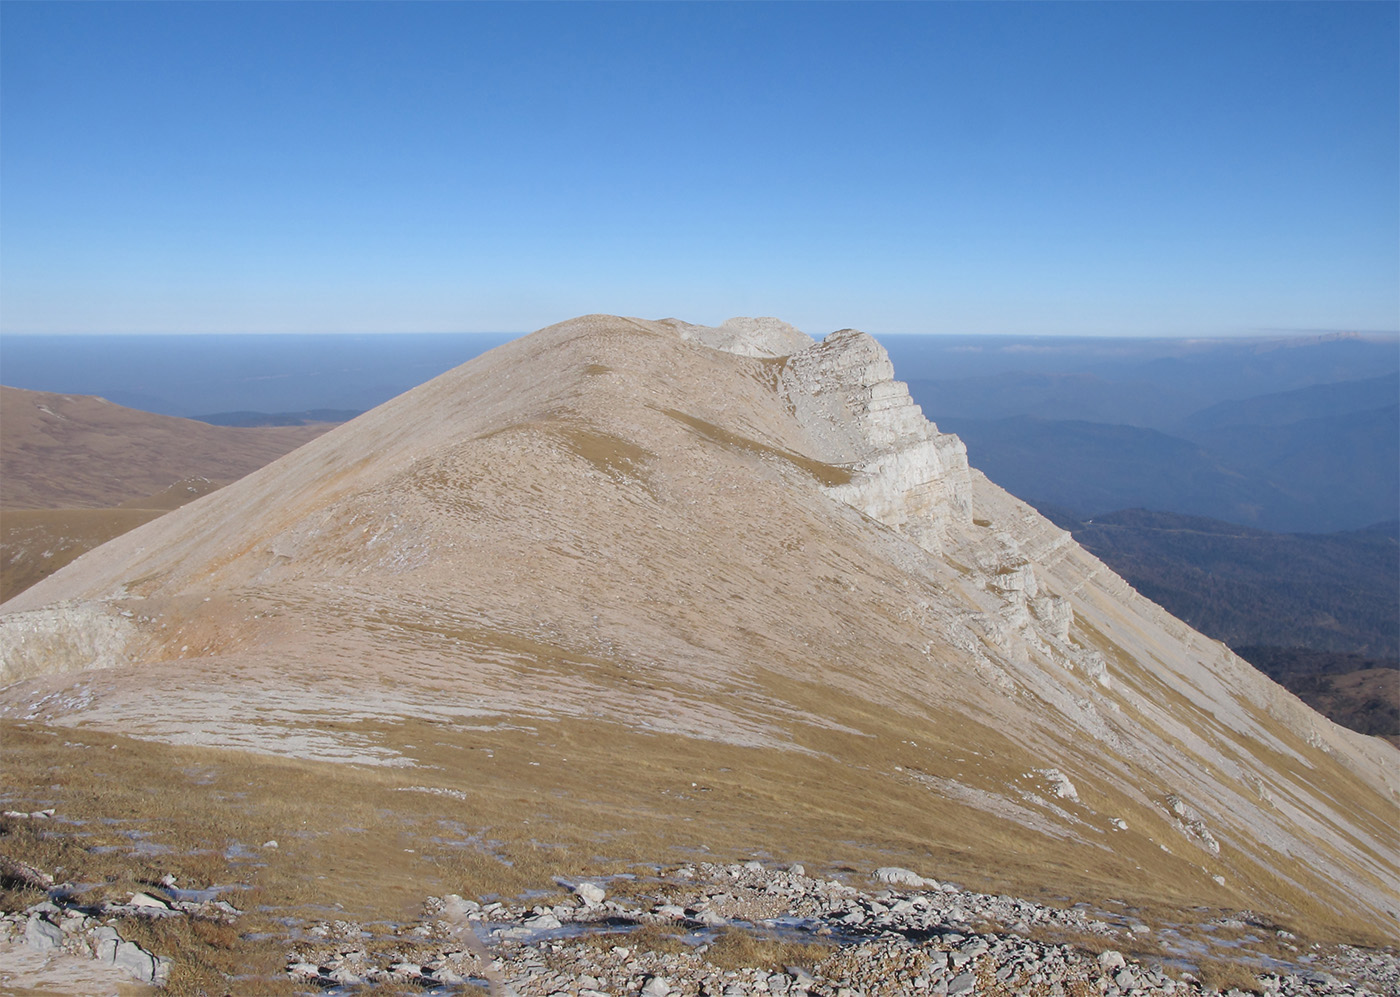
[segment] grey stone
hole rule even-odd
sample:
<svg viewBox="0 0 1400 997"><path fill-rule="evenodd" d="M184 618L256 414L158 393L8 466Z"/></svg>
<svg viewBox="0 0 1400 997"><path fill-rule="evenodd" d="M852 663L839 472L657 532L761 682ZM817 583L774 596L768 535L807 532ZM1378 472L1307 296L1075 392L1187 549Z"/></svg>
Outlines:
<svg viewBox="0 0 1400 997"><path fill-rule="evenodd" d="M132 895L126 906L134 909L136 913L146 916L165 916L176 913L169 904L158 898L144 892L137 892Z"/></svg>
<svg viewBox="0 0 1400 997"><path fill-rule="evenodd" d="M1098 955L1098 962L1101 968L1106 971L1125 968L1126 962L1122 954L1114 950L1106 950Z"/></svg>
<svg viewBox="0 0 1400 997"><path fill-rule="evenodd" d="M137 944L130 942L122 942L117 946L113 964L143 982L152 982L154 978L155 968L154 958Z"/></svg>
<svg viewBox="0 0 1400 997"><path fill-rule="evenodd" d="M927 879L908 869L900 867L882 867L875 870L875 876L878 881L890 884L910 886L916 888L928 888L937 889L939 884L935 881Z"/></svg>
<svg viewBox="0 0 1400 997"><path fill-rule="evenodd" d="M114 961L117 947L122 941L118 932L112 927L104 925L98 928L93 932L92 941L95 956L98 960L109 964Z"/></svg>
<svg viewBox="0 0 1400 997"><path fill-rule="evenodd" d="M604 889L596 884L588 882L584 882L577 885L574 889L575 894L587 905L591 907L602 903L606 895Z"/></svg>
<svg viewBox="0 0 1400 997"><path fill-rule="evenodd" d="M58 948L62 941L62 931L58 926L37 915L33 915L27 921L25 931L25 941L28 946L39 951L46 951Z"/></svg>
<svg viewBox="0 0 1400 997"><path fill-rule="evenodd" d="M947 992L950 997L957 997L975 992L977 979L970 971L957 975L949 981Z"/></svg>

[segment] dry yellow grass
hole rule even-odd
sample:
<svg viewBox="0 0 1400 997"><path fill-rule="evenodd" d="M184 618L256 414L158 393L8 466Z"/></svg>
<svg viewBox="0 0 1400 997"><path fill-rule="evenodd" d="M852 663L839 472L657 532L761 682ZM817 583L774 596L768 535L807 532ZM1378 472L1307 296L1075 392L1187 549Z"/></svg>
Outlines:
<svg viewBox="0 0 1400 997"><path fill-rule="evenodd" d="M729 970L753 966L775 972L785 971L788 967L801 967L809 972L832 953L834 946L820 942L798 942L758 937L750 933L729 929L721 932L705 953L705 959L718 968Z"/></svg>
<svg viewBox="0 0 1400 997"><path fill-rule="evenodd" d="M1231 989L1235 989L1248 993L1259 994L1264 992L1256 973L1247 966L1239 963L1207 958L1200 960L1195 975L1203 985L1223 993Z"/></svg>
<svg viewBox="0 0 1400 997"><path fill-rule="evenodd" d="M0 820L0 851L71 881L103 884L93 892L119 898L173 873L186 886L241 885L226 898L249 912L234 939L221 925L170 928L163 921L140 929L154 951L177 959L176 993L193 993L235 966L256 966L276 983L283 953L280 945L250 942L242 936L283 916L310 921L331 917L400 923L416 920L425 897L452 892L475 898L511 897L553 885L553 876L597 876L695 859L734 861L756 856L806 863L814 871L903 863L968 885L1046 899L1044 870L1018 857L1018 832L929 799L923 791L890 795L889 787L865 788L844 764L721 745L686 751L663 739L581 722L540 723L537 731L471 729L410 720L380 732L417 757L418 768L365 767L304 762L230 751L156 744L102 733L9 723L0 726L10 808L56 807L54 821ZM711 948L714 964L797 964L819 958L822 950L735 935ZM1128 897L1164 920L1189 921L1203 915L1153 897L1133 896L1121 871L1079 874L1078 901ZM825 783L841 794L868 795L881 818L855 824L846 812L792 808L791 802ZM1336 937L1335 925L1325 919L1306 925L1319 938ZM882 738L875 738L859 762L878 764ZM0 899L13 909L37 898L18 891ZM984 860L989 848L1007 859L993 870ZM464 767L463 756L480 758L486 749L496 758ZM424 785L462 795L462 799L417 790ZM936 828L961 827L960 841Z"/></svg>

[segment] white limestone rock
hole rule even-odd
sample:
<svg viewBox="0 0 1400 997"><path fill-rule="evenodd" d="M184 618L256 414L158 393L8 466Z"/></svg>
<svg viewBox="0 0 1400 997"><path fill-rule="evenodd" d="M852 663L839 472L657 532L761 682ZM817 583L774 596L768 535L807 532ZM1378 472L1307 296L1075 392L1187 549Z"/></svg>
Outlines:
<svg viewBox="0 0 1400 997"><path fill-rule="evenodd" d="M43 608L0 616L0 685L6 685L36 675L118 667L128 663L137 634L135 625L113 608L95 603L70 601Z"/></svg>
<svg viewBox="0 0 1400 997"><path fill-rule="evenodd" d="M133 893L127 904L130 906L151 911L162 912L171 910L169 905L163 901L144 892Z"/></svg>
<svg viewBox="0 0 1400 997"><path fill-rule="evenodd" d="M94 956L98 961L110 964L115 960L117 947L123 942L117 930L109 926L105 925L96 929L92 937L92 941Z"/></svg>
<svg viewBox="0 0 1400 997"><path fill-rule="evenodd" d="M892 885L908 886L917 889L938 889L939 885L937 881L924 878L911 870L900 867L882 867L875 870L875 877L878 881Z"/></svg>
<svg viewBox="0 0 1400 997"><path fill-rule="evenodd" d="M573 892L589 907L599 906L606 896L605 890L596 884L589 882L583 882L574 887Z"/></svg>
<svg viewBox="0 0 1400 997"><path fill-rule="evenodd" d="M1119 952L1114 950L1106 950L1098 956L1098 962L1102 970L1106 972L1126 967L1125 957Z"/></svg>
<svg viewBox="0 0 1400 997"><path fill-rule="evenodd" d="M113 962L116 967L126 970L133 977L143 982L152 982L155 975L155 961L152 955L135 943L122 941L117 945Z"/></svg>
<svg viewBox="0 0 1400 997"><path fill-rule="evenodd" d="M887 352L872 337L855 330L841 330L826 337L822 342L788 358L780 377L781 388L803 426L810 432L823 460L851 469L850 481L828 486L826 493L884 524L898 529L921 547L938 552L950 523L971 524L971 490L965 447L956 436L940 433L910 398L906 385L897 381Z"/></svg>
<svg viewBox="0 0 1400 997"><path fill-rule="evenodd" d="M1056 768L1038 770L1039 774L1045 777L1051 791L1056 797L1079 803L1077 789L1069 778Z"/></svg>
<svg viewBox="0 0 1400 997"><path fill-rule="evenodd" d="M25 944L37 951L47 951L58 948L62 942L62 930L56 925L38 915L31 915L26 923L25 932Z"/></svg>
<svg viewBox="0 0 1400 997"><path fill-rule="evenodd" d="M734 317L715 327L693 325L675 320L668 320L686 340L697 342L714 349L745 356L774 358L787 356L810 347L815 340L788 323L773 317Z"/></svg>

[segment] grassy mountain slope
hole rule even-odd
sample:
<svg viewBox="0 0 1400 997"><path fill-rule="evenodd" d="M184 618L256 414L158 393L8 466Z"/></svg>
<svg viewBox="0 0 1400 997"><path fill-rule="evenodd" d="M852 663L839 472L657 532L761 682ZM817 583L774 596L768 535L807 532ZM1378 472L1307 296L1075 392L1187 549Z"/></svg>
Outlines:
<svg viewBox="0 0 1400 997"><path fill-rule="evenodd" d="M116 539L5 605L8 684L0 708L11 719L123 732L147 739L363 765L365 783L424 787L424 823L394 844L417 855L448 820L467 836L516 851L565 838L587 854L629 858L720 849L801 861L840 855L949 869L970 881L1066 894L1281 910L1320 930L1365 935L1400 909L1390 747L1333 726L1223 648L1151 604L1049 522L966 467L959 444L920 421L867 336L843 335L789 357L724 353L688 340L678 324L591 315L515 341L402 396L226 488ZM404 893L403 870L341 863L346 820L310 813L295 855L303 876L326 875L309 902L376 907Z"/></svg>

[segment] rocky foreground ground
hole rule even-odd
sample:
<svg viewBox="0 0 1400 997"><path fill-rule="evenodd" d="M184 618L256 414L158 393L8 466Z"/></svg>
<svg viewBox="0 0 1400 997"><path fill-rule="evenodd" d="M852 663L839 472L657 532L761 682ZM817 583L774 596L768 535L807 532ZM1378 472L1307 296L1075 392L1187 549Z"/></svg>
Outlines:
<svg viewBox="0 0 1400 997"><path fill-rule="evenodd" d="M1085 997L1089 995L1184 995L1218 993L1400 995L1400 955L1396 951L1307 944L1250 912L1203 912L1201 922L1152 922L1125 904L1049 906L1015 898L974 893L893 867L876 871L881 888L867 892L835 880L809 877L800 865L782 869L750 863L688 865L653 877L566 883L568 898L549 904L480 903L454 896L428 898L418 925L366 925L340 920L311 924L295 932L285 972L309 993L352 994L366 986L400 986L405 993L456 994L482 989L494 994L588 997L635 994L645 997L891 997L902 994ZM139 979L161 983L168 963L120 936L124 917L238 920L235 906L169 887L136 894L126 904L83 907L56 894L51 899L0 919L0 940L91 957L124 968Z"/></svg>

